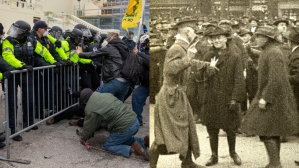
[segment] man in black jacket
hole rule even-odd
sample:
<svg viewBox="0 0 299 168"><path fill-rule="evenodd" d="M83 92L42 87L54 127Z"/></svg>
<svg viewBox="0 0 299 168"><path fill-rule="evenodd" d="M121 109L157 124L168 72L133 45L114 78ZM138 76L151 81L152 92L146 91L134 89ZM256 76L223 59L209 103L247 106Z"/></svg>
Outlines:
<svg viewBox="0 0 299 168"><path fill-rule="evenodd" d="M126 60L129 51L124 42L120 40L118 33L108 33L110 37L105 40L109 43L106 46L94 52L88 52L82 53L81 54L79 50L76 51L80 58L95 59L95 57L98 61L103 59L102 75L103 75L102 79L104 83L95 91L102 93L110 93L112 94L120 100L124 102L124 98L128 91L129 87L129 82L121 76L121 66L122 68L124 61L122 60Z"/></svg>
<svg viewBox="0 0 299 168"><path fill-rule="evenodd" d="M142 58L143 62L143 67L144 71L143 74L140 79L140 84L134 91L132 95L132 105L133 111L137 114L137 118L141 127L143 124L143 118L141 114L142 114L143 110L143 104L146 100L149 95L149 35L143 35L140 39L142 46L146 46L141 50L145 52L138 52L137 55Z"/></svg>

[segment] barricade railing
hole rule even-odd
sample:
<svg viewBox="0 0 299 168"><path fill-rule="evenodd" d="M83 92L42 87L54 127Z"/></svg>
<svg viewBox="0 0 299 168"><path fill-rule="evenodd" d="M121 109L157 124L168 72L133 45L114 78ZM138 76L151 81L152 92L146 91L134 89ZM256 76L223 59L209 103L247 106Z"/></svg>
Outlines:
<svg viewBox="0 0 299 168"><path fill-rule="evenodd" d="M12 77L4 80L5 110L5 122L2 124L6 126L6 137L7 159L10 160L10 147L9 143L11 138L13 138L22 133L31 129L36 126L74 106L79 105L79 98L74 98L69 93L76 90L79 91L79 65L58 67L51 65L47 66L33 68L33 72L28 72L28 69L11 71ZM10 128L17 130L10 136ZM17 96L17 91L20 86L19 94ZM17 103L18 97L21 102ZM17 118L18 111L21 112ZM16 107L20 104L19 108ZM16 124L20 122L20 125ZM14 122L13 124L9 122Z"/></svg>

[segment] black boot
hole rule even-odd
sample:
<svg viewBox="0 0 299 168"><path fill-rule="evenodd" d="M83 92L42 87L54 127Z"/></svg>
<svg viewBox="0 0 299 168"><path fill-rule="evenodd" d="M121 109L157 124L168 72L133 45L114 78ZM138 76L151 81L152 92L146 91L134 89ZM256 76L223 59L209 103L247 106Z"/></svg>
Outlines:
<svg viewBox="0 0 299 168"><path fill-rule="evenodd" d="M155 143L154 141L152 145L151 144L150 153L150 168L156 168L157 166L157 164L160 152L159 153L159 149L158 147Z"/></svg>
<svg viewBox="0 0 299 168"><path fill-rule="evenodd" d="M271 139L269 140L264 140L264 142L269 158L269 163L266 167L266 168L271 167L276 168L280 168L282 167L280 161L280 155L279 151L278 146L281 146L277 144L278 142L278 140Z"/></svg>
<svg viewBox="0 0 299 168"><path fill-rule="evenodd" d="M22 137L20 135L16 135L16 136L12 138L13 140L18 141L22 141ZM15 134L16 130L15 132L15 129L11 129L11 135Z"/></svg>
<svg viewBox="0 0 299 168"><path fill-rule="evenodd" d="M4 136L0 136L0 142L4 142L6 139Z"/></svg>
<svg viewBox="0 0 299 168"><path fill-rule="evenodd" d="M192 161L192 155L190 147L190 145L187 152L186 158L182 158L184 157L180 156L181 161L182 159L181 168L204 168L202 167L204 166L198 165Z"/></svg>
<svg viewBox="0 0 299 168"><path fill-rule="evenodd" d="M237 165L241 165L242 163L241 159L235 151L236 137L235 133L228 133L227 138L228 143L229 147L229 150L231 158L233 159L235 164Z"/></svg>
<svg viewBox="0 0 299 168"><path fill-rule="evenodd" d="M6 146L4 143L0 143L0 149L1 149Z"/></svg>
<svg viewBox="0 0 299 168"><path fill-rule="evenodd" d="M218 135L211 135L209 136L211 151L212 151L212 155L211 157L206 164L206 166L212 166L218 163Z"/></svg>

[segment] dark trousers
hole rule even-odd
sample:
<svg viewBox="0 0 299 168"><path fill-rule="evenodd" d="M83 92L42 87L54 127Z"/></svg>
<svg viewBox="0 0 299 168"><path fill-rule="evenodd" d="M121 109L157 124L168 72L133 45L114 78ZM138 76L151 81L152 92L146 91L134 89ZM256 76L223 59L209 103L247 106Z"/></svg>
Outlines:
<svg viewBox="0 0 299 168"><path fill-rule="evenodd" d="M86 71L82 71L80 75L81 75L82 90L86 88L89 88L93 90L94 92L100 85L100 80L97 72L95 71L97 70L90 70Z"/></svg>
<svg viewBox="0 0 299 168"><path fill-rule="evenodd" d="M27 73L22 73L22 76L20 80L20 74L16 74L15 77L15 86L14 83L14 79L12 76L8 81L8 91L9 111L9 126L11 129L15 129L16 125L17 124L15 119L17 119L15 115L15 112L17 116L17 112L18 106L17 99L18 101L17 92L18 86L20 86L22 90L22 96L23 116L23 120L24 122L28 122L28 114L29 116L29 123L30 125L34 123L33 114L33 96L32 73L28 73L28 82L27 79ZM27 108L29 104L29 111L27 111ZM27 96L28 93L28 98ZM15 108L16 105L16 110Z"/></svg>
<svg viewBox="0 0 299 168"><path fill-rule="evenodd" d="M207 127L207 131L209 135L211 151L213 156L218 156L218 138L219 130L221 129L211 127ZM227 134L227 139L229 148L229 152L230 154L234 154L235 152L236 137L235 130L233 130L227 129L229 130L224 130Z"/></svg>
<svg viewBox="0 0 299 168"><path fill-rule="evenodd" d="M35 100L35 106L37 110L36 111L37 115L41 115L42 118L44 114L44 109L46 109L53 110L54 108L56 98L55 95L56 95L55 90L56 84L55 86L55 77L54 79L53 81L52 77L53 77L51 69L45 69L44 71L40 70L39 73L36 70L34 73L34 80ZM53 99L54 97L54 101L53 103ZM38 114L38 110L39 108L39 112ZM55 74L54 73L54 78L55 76ZM53 88L54 86L54 90Z"/></svg>
<svg viewBox="0 0 299 168"><path fill-rule="evenodd" d="M60 114L54 117L54 122L59 122L61 120L66 119L70 119L75 115L79 117L85 117L85 113L84 112L85 106L75 106L73 107L72 107Z"/></svg>

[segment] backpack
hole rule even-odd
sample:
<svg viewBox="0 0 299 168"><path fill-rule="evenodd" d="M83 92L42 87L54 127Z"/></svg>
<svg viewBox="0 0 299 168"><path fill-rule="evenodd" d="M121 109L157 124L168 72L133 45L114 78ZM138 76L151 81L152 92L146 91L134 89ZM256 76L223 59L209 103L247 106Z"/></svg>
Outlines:
<svg viewBox="0 0 299 168"><path fill-rule="evenodd" d="M126 61L125 59L121 70L122 77L129 81L131 84L135 84L142 75L144 70L143 67L143 63L142 58L138 56L138 55L131 51L130 51L127 56Z"/></svg>

